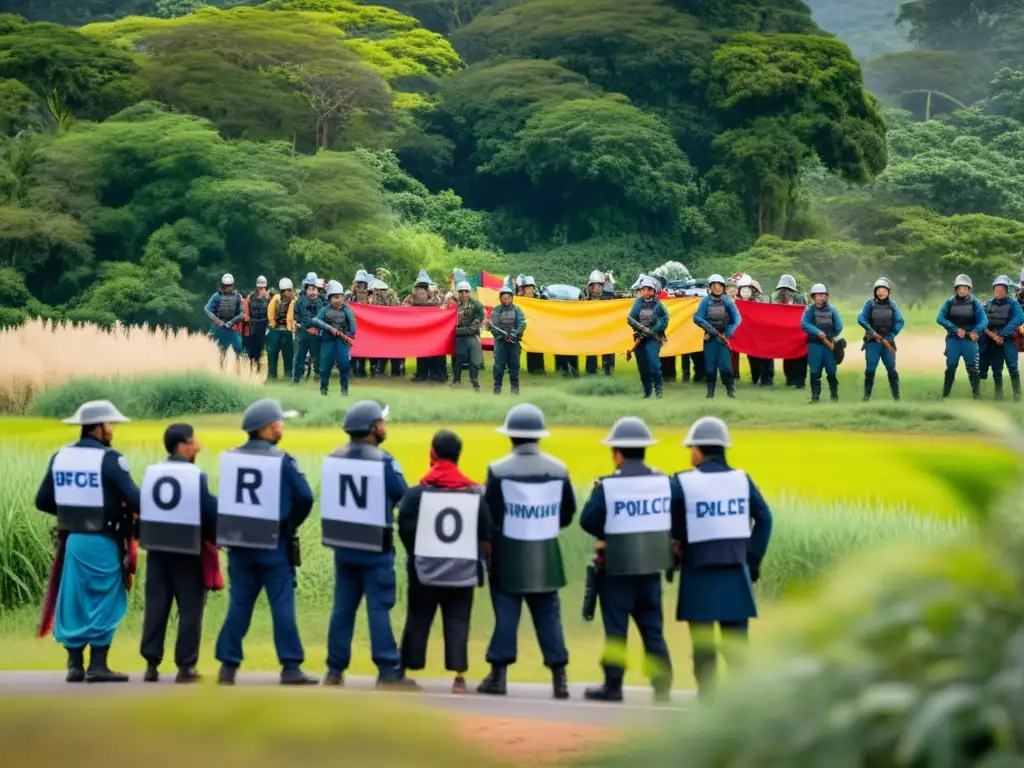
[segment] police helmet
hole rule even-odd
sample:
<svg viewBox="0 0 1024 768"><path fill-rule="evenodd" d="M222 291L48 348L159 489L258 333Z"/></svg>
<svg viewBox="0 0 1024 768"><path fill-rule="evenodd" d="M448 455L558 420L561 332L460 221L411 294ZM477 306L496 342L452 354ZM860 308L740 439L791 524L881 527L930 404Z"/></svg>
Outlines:
<svg viewBox="0 0 1024 768"><path fill-rule="evenodd" d="M534 276L526 276L522 282L523 287L536 287L537 285Z"/></svg>
<svg viewBox="0 0 1024 768"><path fill-rule="evenodd" d="M302 284L304 288L309 285L316 285L318 278L317 274L314 272L309 272L304 279Z"/></svg>
<svg viewBox="0 0 1024 768"><path fill-rule="evenodd" d="M784 273L779 280L776 290L783 289L787 289L796 292L797 288L797 285L794 277Z"/></svg>
<svg viewBox="0 0 1024 768"><path fill-rule="evenodd" d="M516 277L515 282L516 287L523 287L525 278L525 276L521 274Z"/></svg>
<svg viewBox="0 0 1024 768"><path fill-rule="evenodd" d="M725 287L726 281L722 275L718 274L712 274L708 280L708 285L709 287L714 284L720 284Z"/></svg>
<svg viewBox="0 0 1024 768"><path fill-rule="evenodd" d="M359 283L361 282L369 284L371 278L369 274L365 270L361 269L356 274L354 282Z"/></svg>
<svg viewBox="0 0 1024 768"><path fill-rule="evenodd" d="M1005 286L1008 290L1013 287L1013 285L1009 277L1005 275L1001 275L994 280L993 284L993 288L999 285Z"/></svg>
<svg viewBox="0 0 1024 768"><path fill-rule="evenodd" d="M265 287L268 285L267 278L261 275L257 278L256 283L256 287Z"/></svg>
<svg viewBox="0 0 1024 768"><path fill-rule="evenodd" d="M954 289L963 286L973 290L973 284L970 277L965 274L961 274L956 277L954 284Z"/></svg>
<svg viewBox="0 0 1024 768"><path fill-rule="evenodd" d="M331 295L345 294L344 288L341 283L335 280L330 280L326 286L326 292L329 298Z"/></svg>
<svg viewBox="0 0 1024 768"><path fill-rule="evenodd" d="M278 400L268 399L260 399L248 407L243 415L241 427L242 431L248 433L253 433L275 422L283 420L296 414L284 412Z"/></svg>
<svg viewBox="0 0 1024 768"><path fill-rule="evenodd" d="M374 284L374 290L386 290L389 288L388 284L378 278Z"/></svg>
<svg viewBox="0 0 1024 768"><path fill-rule="evenodd" d="M605 445L618 448L644 448L657 443L644 421L638 417L628 416L619 419L612 427L608 435L601 443Z"/></svg>
<svg viewBox="0 0 1024 768"><path fill-rule="evenodd" d="M533 439L541 439L549 436L546 426L544 415L540 408L530 403L522 403L511 408L507 414L504 425L495 431L510 438Z"/></svg>
<svg viewBox="0 0 1024 768"><path fill-rule="evenodd" d="M890 281L886 278L882 277L875 281L873 286L873 290L877 290L879 288L884 288L891 291L891 285Z"/></svg>
<svg viewBox="0 0 1024 768"><path fill-rule="evenodd" d="M591 284L598 283L603 285L606 281L603 273L599 270L594 269L590 275L588 279L588 285Z"/></svg>
<svg viewBox="0 0 1024 768"><path fill-rule="evenodd" d="M640 282L640 288L650 288L657 292L660 288L658 281L654 277L648 276L644 276Z"/></svg>
<svg viewBox="0 0 1024 768"><path fill-rule="evenodd" d="M375 423L386 419L388 411L387 407L382 408L376 401L358 401L346 412L342 427L347 434L360 433L368 433Z"/></svg>
<svg viewBox="0 0 1024 768"><path fill-rule="evenodd" d="M83 403L72 417L62 420L64 424L81 426L108 423L125 423L130 421L109 400L98 400Z"/></svg>
<svg viewBox="0 0 1024 768"><path fill-rule="evenodd" d="M418 274L415 283L416 286L423 285L428 285L433 282L427 272L423 269L421 269Z"/></svg>
<svg viewBox="0 0 1024 768"><path fill-rule="evenodd" d="M752 276L745 274L737 280L736 284L738 288L747 287L753 287L754 282Z"/></svg>
<svg viewBox="0 0 1024 768"><path fill-rule="evenodd" d="M514 295L515 291L509 282L504 283L499 291L499 295L504 294Z"/></svg>
<svg viewBox="0 0 1024 768"><path fill-rule="evenodd" d="M820 294L825 295L829 295L829 291L825 285L821 283L817 283L812 286L809 293L812 296Z"/></svg>
<svg viewBox="0 0 1024 768"><path fill-rule="evenodd" d="M279 290L283 291L288 290L293 290L293 283L291 279L287 278L282 278L279 282Z"/></svg>
<svg viewBox="0 0 1024 768"><path fill-rule="evenodd" d="M472 290L471 284L467 281L463 280L457 284L456 289L459 292L466 291L468 292Z"/></svg>
<svg viewBox="0 0 1024 768"><path fill-rule="evenodd" d="M234 277L229 273L225 273L221 279L221 285L234 285Z"/></svg>
<svg viewBox="0 0 1024 768"><path fill-rule="evenodd" d="M697 420L691 427L682 445L688 447L715 446L725 448L731 447L731 440L728 428L724 421L716 417L708 416Z"/></svg>

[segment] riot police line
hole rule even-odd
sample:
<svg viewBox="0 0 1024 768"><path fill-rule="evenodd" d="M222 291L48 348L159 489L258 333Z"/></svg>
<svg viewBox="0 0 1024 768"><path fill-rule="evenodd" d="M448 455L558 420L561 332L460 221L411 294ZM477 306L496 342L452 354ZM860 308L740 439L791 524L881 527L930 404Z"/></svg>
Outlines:
<svg viewBox="0 0 1024 768"><path fill-rule="evenodd" d="M320 494L321 542L334 553L335 589L327 640L326 672L320 679L307 675L295 608L296 569L301 566L298 536L314 505L314 494L295 458L278 448L288 415L274 399L250 405L240 423L248 441L220 454L218 497L194 461L202 447L189 424L172 424L163 437L168 459L147 467L141 490L134 485L126 458L112 447L114 425L128 421L109 401L86 402L67 423L81 427L80 440L54 454L35 501L41 511L56 515L60 536L54 571L53 633L68 652L68 682L125 682L129 676L110 670L106 656L127 606L136 537L148 553L141 655L147 663L145 682L159 681L168 618L173 603L181 616L174 656L178 683L195 682L206 592L220 585L218 548L227 549L228 610L216 644L220 684L234 685L257 597L267 593L282 684L343 686L350 663L356 613L365 599L372 655L379 689L419 690L406 672L425 668L428 635L439 608L444 626L445 666L454 676L452 692L467 692L469 626L476 588L488 587L496 622L485 658L491 669L476 689L481 694L506 695L508 668L516 662L518 628L524 602L529 609L556 700L570 697L560 591L568 584L558 537L577 517L577 498L567 466L539 448L549 435L542 410L527 402L511 408L498 432L510 440L510 453L489 464L484 482L473 481L458 467L463 445L455 433L440 429L430 444L430 471L410 489L398 461L381 447L388 435L388 410L369 400L355 403L341 425L350 440L322 460ZM772 514L752 479L726 461L731 440L727 424L711 416L696 421L684 439L693 468L667 475L646 463L646 450L658 442L642 419L624 416L603 440L612 460L608 473L597 479L579 514L581 527L595 538L595 558L588 568L583 615L593 620L599 603L606 642L603 685L585 690L587 700L622 701L625 667L624 651L630 617L637 624L649 660L655 701L667 701L672 684L672 662L663 627L662 580L681 572L676 619L690 624L695 675L701 694L713 688L719 649L733 662L736 644L716 645L716 624L724 638L743 641L756 610L753 590L771 537ZM396 603L395 532L407 552L408 615L400 641L393 634L389 613Z"/></svg>

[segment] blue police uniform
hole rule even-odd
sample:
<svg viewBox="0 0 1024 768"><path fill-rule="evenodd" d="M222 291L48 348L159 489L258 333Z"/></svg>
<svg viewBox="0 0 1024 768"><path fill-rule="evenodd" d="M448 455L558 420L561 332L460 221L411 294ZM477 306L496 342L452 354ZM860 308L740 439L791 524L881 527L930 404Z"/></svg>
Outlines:
<svg viewBox="0 0 1024 768"><path fill-rule="evenodd" d="M754 482L747 476L729 475L729 480L702 481L702 474L722 475L735 472L724 460L709 459L693 470L678 475L685 515L677 516L673 538L681 543L681 570L677 620L689 622L694 640L694 672L700 690L705 690L712 683L717 663L717 650L713 643L713 625L718 624L723 632L746 638L750 619L757 616L752 584L759 576L760 565L766 553L772 530L772 516L768 506ZM740 531L735 538L712 538L698 534L698 525L708 518L707 511L713 520L746 520L746 536ZM748 522L753 522L752 533Z"/></svg>
<svg viewBox="0 0 1024 768"><path fill-rule="evenodd" d="M734 373L732 366L730 349L719 339L719 333L728 339L732 337L741 322L741 316L732 298L726 295L714 296L709 293L703 297L693 318L694 323L708 334L703 346L705 363L707 394L708 398L714 396L719 373L730 397L734 394Z"/></svg>
<svg viewBox="0 0 1024 768"><path fill-rule="evenodd" d="M971 333L979 335L985 330L988 322L983 304L971 294L963 298L954 296L946 300L940 309L936 319L937 323L947 331L945 343L946 366L943 396L948 396L951 391L959 364L962 358L968 374L974 396L979 398L979 351L978 342L971 339L966 335ZM965 337L959 338L959 331L964 331Z"/></svg>
<svg viewBox="0 0 1024 768"><path fill-rule="evenodd" d="M244 308L241 295L233 289L229 291L221 291L213 294L205 306L204 312L213 319L221 321L224 325L212 324L210 333L220 349L223 357L229 347L233 349L236 355L240 356L243 350L243 341L241 332L235 329L235 325L244 318Z"/></svg>
<svg viewBox="0 0 1024 768"><path fill-rule="evenodd" d="M837 364L834 352L825 345L819 334L824 333L831 341L843 332L843 323L837 310L828 301L821 307L811 303L802 316L801 327L808 336L808 359L810 374L812 401L816 401L820 398L822 370L826 373L832 399L838 400Z"/></svg>
<svg viewBox="0 0 1024 768"><path fill-rule="evenodd" d="M311 357L315 370L319 370L319 365L322 339L320 330L316 326L314 321L326 301L320 297L310 298L303 292L295 301L293 313L295 324L296 343L293 364L292 379L295 384L301 380L304 371L307 354ZM311 330L316 332L311 335Z"/></svg>
<svg viewBox="0 0 1024 768"><path fill-rule="evenodd" d="M644 392L644 397L649 398L653 391L659 399L663 392L663 377L660 359L661 344L656 338L644 337L636 348L635 354ZM649 300L639 297L634 302L629 314L631 319L648 328L655 335L664 334L668 328L669 316L664 304L657 298Z"/></svg>
<svg viewBox="0 0 1024 768"><path fill-rule="evenodd" d="M327 393L331 375L335 366L339 368L341 392L347 396L350 376L350 356L351 350L348 342L333 334L331 330L337 330L354 340L356 333L356 322L353 311L346 305L336 308L328 304L320 309L313 321L314 326L324 331L320 353L320 389L323 394Z"/></svg>
<svg viewBox="0 0 1024 768"><path fill-rule="evenodd" d="M1004 340L1002 344L998 344L992 339L985 339L985 350L981 355L991 365L996 397L1002 400L1003 392L1002 372L1005 364L1010 376L1015 400L1020 400L1019 354L1013 339L1014 333L1024 322L1024 311L1018 301L1008 296L1002 299L992 299L984 306L987 319L987 330Z"/></svg>
<svg viewBox="0 0 1024 768"><path fill-rule="evenodd" d="M356 614L362 599L366 599L372 659L378 669L380 682L396 682L404 677L400 656L390 620L390 611L396 603L396 580L393 538L394 510L408 489L400 464L388 453L374 446L360 442L353 442L332 453L333 457L359 461L382 462L385 503L385 526L378 546L364 549L345 546L334 546L335 578L334 601L329 625L327 663L328 675L339 677L349 667Z"/></svg>
<svg viewBox="0 0 1024 768"><path fill-rule="evenodd" d="M269 441L251 439L239 450L282 457L279 504L279 536L277 545L271 550L237 545L229 546L228 561L229 595L228 611L216 644L216 657L230 675L243 661L243 640L250 626L253 609L261 591L265 591L270 606L275 646L279 661L285 673L297 673L305 659L295 615L294 570L289 555L290 539L310 515L314 500L309 484L294 458L289 454L280 451ZM223 527L225 518L224 478L222 473L218 525ZM224 539L219 535L219 543L224 546Z"/></svg>
<svg viewBox="0 0 1024 768"><path fill-rule="evenodd" d="M895 338L902 330L905 324L904 318L897 304L889 298L882 300L872 298L866 302L857 319L858 324L865 330L864 349L866 360L864 394L865 399L870 397L879 361L885 366L893 397L899 400L899 378L896 366L896 356L874 337L876 333L895 347Z"/></svg>
<svg viewBox="0 0 1024 768"><path fill-rule="evenodd" d="M608 540L606 525L609 516L605 485L614 478L664 478L664 485L670 495L654 513L666 516L663 537L650 542L631 545L627 557L635 558L623 567L616 567L613 553L607 554L599 589L599 597L606 640L610 650L616 645L625 648L630 615L636 623L647 655L654 662L652 679L656 692L667 693L672 684L672 670L669 651L663 633L662 588L661 579L664 572L673 567L670 533L681 525L676 519L684 514L681 492L675 479L666 477L639 460L625 460L613 475L598 480L582 510L580 520L581 527L600 541ZM606 690L621 691L624 667L607 652L603 661ZM622 537L646 535L623 533Z"/></svg>

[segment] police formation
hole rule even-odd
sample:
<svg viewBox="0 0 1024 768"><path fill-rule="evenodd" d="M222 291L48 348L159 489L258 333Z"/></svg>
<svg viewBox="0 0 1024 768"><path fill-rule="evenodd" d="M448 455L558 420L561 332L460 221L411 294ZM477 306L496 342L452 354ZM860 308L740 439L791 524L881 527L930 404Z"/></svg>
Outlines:
<svg viewBox="0 0 1024 768"><path fill-rule="evenodd" d="M555 699L568 699L568 651L563 630L560 591L568 583L558 538L576 517L577 500L566 464L540 450L540 441L549 436L542 411L528 402L512 407L498 432L510 439L510 454L490 464L483 484L458 469L463 444L454 432L439 430L430 447L430 470L410 489L398 462L381 447L388 435L387 410L371 400L354 403L342 423L349 441L324 458L320 470L321 541L334 555L335 589L327 640L326 673L318 680L304 673L305 654L296 620L295 575L300 563L298 536L315 502L309 483L294 458L278 448L288 416L273 399L251 405L241 420L246 442L220 454L218 496L212 496L206 475L194 464L201 445L189 424L173 424L165 432L166 460L147 467L141 492L132 480L125 458L112 447L114 426L127 420L109 401L87 402L66 423L79 426L81 439L55 453L36 498L38 509L56 515L60 540L54 637L68 652L68 683L128 681L107 666L108 651L127 608L126 589L134 540L147 550L144 627L140 654L146 662L145 682L159 681L168 617L175 603L181 616L174 655L178 683L196 682L206 591L220 588L218 548L227 549L228 611L216 642L220 684L232 685L244 660L244 642L259 594L268 597L282 685L343 686L350 663L356 614L365 600L378 688L419 690L406 672L425 668L428 637L438 608L443 621L445 662L455 693L467 692L468 640L475 590L488 584L495 624L485 658L491 669L476 689L479 694L506 695L508 668L518 660L518 630L524 602L530 612ZM606 638L603 685L585 691L587 700L622 701L628 618L636 622L651 665L656 700L667 700L672 682L671 656L663 634L662 579L681 573L676 619L690 623L694 642L694 670L702 693L713 686L717 655L715 624L727 639L745 639L749 620L756 616L753 590L771 535L771 513L750 477L726 463L729 429L715 417L696 421L685 440L693 468L670 476L644 463L647 448L657 443L642 420L628 416L616 423L603 443L611 449L612 471L596 481L580 516L581 527L595 538L595 562L590 568L583 617L593 618L599 600ZM393 634L390 613L396 602L395 530L406 551L408 611L400 642Z"/></svg>

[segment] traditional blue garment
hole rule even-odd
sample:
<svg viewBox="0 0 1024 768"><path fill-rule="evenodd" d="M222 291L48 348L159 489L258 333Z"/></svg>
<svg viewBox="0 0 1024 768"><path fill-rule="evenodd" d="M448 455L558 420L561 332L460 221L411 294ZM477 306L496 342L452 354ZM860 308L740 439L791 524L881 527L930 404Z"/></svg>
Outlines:
<svg viewBox="0 0 1024 768"><path fill-rule="evenodd" d="M71 533L67 538L64 564L56 603L53 636L57 642L70 649L76 649L88 645L102 647L110 646L117 627L127 611L127 596L123 580L119 547L110 537L99 534Z"/></svg>

